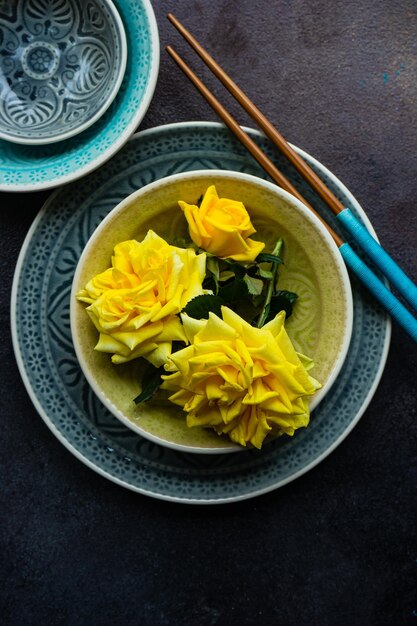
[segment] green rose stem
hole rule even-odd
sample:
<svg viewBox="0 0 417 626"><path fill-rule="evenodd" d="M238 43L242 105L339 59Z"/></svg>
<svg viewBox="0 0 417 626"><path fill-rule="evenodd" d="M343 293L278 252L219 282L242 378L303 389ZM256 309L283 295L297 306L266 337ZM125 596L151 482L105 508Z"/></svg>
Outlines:
<svg viewBox="0 0 417 626"><path fill-rule="evenodd" d="M270 306L271 300L274 290L278 268L278 263L271 263L271 273L272 275L268 282L267 290L264 304L257 321L257 327L260 328L264 325L269 313ZM283 239L281 237L277 242L272 254L279 257L282 247L283 243Z"/></svg>

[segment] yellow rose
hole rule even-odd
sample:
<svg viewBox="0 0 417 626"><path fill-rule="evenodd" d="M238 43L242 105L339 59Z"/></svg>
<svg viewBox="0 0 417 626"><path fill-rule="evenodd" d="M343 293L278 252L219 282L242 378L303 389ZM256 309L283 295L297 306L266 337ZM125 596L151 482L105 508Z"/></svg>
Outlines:
<svg viewBox="0 0 417 626"><path fill-rule="evenodd" d="M229 258L239 262L253 262L264 248L265 244L250 239L250 235L256 232L245 207L242 202L224 198L219 199L214 184L206 190L200 207L182 201L178 201L188 223L190 236L196 245L216 256L222 258Z"/></svg>
<svg viewBox="0 0 417 626"><path fill-rule="evenodd" d="M112 362L121 363L143 356L156 366L163 365L172 349L172 340L188 341L177 315L192 298L205 292L202 287L205 274L205 254L196 255L193 249L183 249L170 245L151 230L142 242L131 240L116 245L112 259L112 267L90 280L84 289L77 294L78 299L89 304L87 311L100 334L96 350L113 353Z"/></svg>
<svg viewBox="0 0 417 626"><path fill-rule="evenodd" d="M170 355L165 368L170 374L164 376L162 388L175 392L169 397L172 402L182 407L187 414L187 426L211 426L220 434L227 433L232 440L245 447L248 442L259 449L268 433L293 435L296 429L307 426L309 422L309 410L308 399L321 385L306 371L312 367L311 360L296 352L284 327L285 313L281 312L270 322L261 328L252 327L239 316L226 307L222 307L222 319L211 312L208 320L195 320L182 313L183 327L191 345Z"/></svg>

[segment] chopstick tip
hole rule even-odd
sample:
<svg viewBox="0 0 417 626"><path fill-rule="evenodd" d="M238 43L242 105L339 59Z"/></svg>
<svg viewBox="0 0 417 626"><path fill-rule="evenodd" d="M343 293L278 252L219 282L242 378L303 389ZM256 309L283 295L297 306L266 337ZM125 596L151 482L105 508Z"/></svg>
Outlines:
<svg viewBox="0 0 417 626"><path fill-rule="evenodd" d="M167 45L165 48L166 51L171 57L175 59L176 57L177 56L175 51L171 45Z"/></svg>

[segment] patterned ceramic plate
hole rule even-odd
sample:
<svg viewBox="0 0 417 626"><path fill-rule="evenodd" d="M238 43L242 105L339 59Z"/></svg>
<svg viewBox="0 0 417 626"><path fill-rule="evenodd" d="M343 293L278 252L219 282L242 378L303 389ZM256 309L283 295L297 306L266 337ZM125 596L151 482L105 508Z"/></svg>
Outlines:
<svg viewBox="0 0 417 626"><path fill-rule="evenodd" d="M273 490L303 474L322 460L344 439L360 418L374 394L385 364L390 338L390 323L388 318L353 281L354 319L352 340L345 363L332 389L312 415L311 425L291 438L283 438L268 445L261 451L250 450L231 455L203 455L187 454L157 445L127 429L102 406L82 375L72 346L69 317L69 299L74 271L83 247L96 227L112 208L133 191L150 182L176 172L201 169L230 169L266 177L240 144L219 124L189 123L155 128L136 135L117 156L96 172L76 183L58 190L48 201L36 219L24 243L16 269L12 298L12 329L15 353L24 383L39 413L57 438L77 457L106 478L135 491L161 499L192 503L218 503L245 499ZM322 204L261 135L251 130L252 137L337 230L337 225ZM346 188L325 168L305 153L299 151L342 201L352 207L370 228L364 212Z"/></svg>
<svg viewBox="0 0 417 626"><path fill-rule="evenodd" d="M82 177L102 164L117 152L136 130L150 103L155 88L159 66L159 39L155 17L149 0L113 0L124 25L127 39L128 57L123 81L116 97L104 115L95 123L83 132L66 140L48 145L21 145L0 139L0 191L32 191L54 187ZM0 11L6 11L2 4ZM41 6L38 1L35 8ZM62 8L60 2L58 12Z"/></svg>

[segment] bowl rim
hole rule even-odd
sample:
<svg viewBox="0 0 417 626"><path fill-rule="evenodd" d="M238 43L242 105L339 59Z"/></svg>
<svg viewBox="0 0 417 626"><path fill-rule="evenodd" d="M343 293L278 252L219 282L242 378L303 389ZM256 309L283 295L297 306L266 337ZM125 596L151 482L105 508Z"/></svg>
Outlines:
<svg viewBox="0 0 417 626"><path fill-rule="evenodd" d="M128 51L126 31L122 20L113 0L97 0L97 5L101 8L106 5L114 22L116 31L120 39L121 50L120 51L120 62L117 67L117 77L109 94L105 101L92 117L73 129L59 133L50 137L39 138L19 137L10 133L5 133L0 125L0 139L13 143L32 146L50 144L56 143L67 139L81 133L94 124L108 109L114 100L118 93L126 71ZM115 68L112 67L113 73Z"/></svg>
<svg viewBox="0 0 417 626"><path fill-rule="evenodd" d="M241 451L247 449L231 442L229 447L218 448L214 447L207 448L196 446L190 446L168 441L150 433L142 428L123 414L110 400L97 384L95 379L83 356L77 333L76 314L78 302L76 298L77 284L83 268L84 261L101 232L106 228L107 224L125 210L135 200L161 187L168 186L176 181L197 179L202 177L209 178L238 179L264 188L275 193L296 206L297 210L309 221L314 225L326 242L341 276L344 289L346 321L343 338L335 364L325 386L314 395L310 404L311 413L324 398L333 385L343 365L349 348L353 326L353 296L348 271L336 244L330 234L317 216L293 195L269 181L247 173L220 169L211 170L195 170L173 174L152 182L131 193L114 207L106 216L95 229L86 243L77 263L72 282L70 300L70 325L73 344L77 359L82 371L94 393L110 412L126 426L141 436L157 444L182 452L204 454L222 454Z"/></svg>

